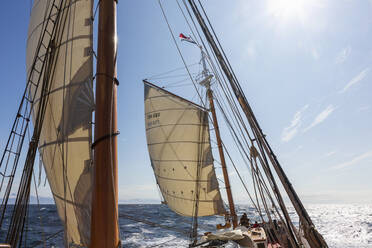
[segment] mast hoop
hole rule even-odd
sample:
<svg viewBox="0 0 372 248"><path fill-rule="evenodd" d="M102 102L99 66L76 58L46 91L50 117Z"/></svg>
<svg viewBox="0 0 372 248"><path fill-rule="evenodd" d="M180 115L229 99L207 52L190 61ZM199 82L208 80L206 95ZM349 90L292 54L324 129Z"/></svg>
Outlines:
<svg viewBox="0 0 372 248"><path fill-rule="evenodd" d="M96 74L94 78L98 76L104 76L108 78L113 80L114 83L118 86L119 86L119 79L118 81L117 77L113 77L105 73L96 73Z"/></svg>
<svg viewBox="0 0 372 248"><path fill-rule="evenodd" d="M97 144L102 141L106 139L114 137L119 135L120 133L118 130L117 132L109 134L102 136L96 140L92 143L91 148L94 149Z"/></svg>

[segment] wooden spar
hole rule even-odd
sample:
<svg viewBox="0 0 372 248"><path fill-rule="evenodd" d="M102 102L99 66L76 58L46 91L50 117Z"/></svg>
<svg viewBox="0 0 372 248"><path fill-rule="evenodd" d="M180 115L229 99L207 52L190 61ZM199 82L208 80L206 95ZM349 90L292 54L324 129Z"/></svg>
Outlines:
<svg viewBox="0 0 372 248"><path fill-rule="evenodd" d="M118 222L118 195L117 164L117 107L116 62L116 0L100 0L99 6L98 43L97 64L96 93L95 127L94 160L95 167L93 189L90 248L115 248L120 246Z"/></svg>
<svg viewBox="0 0 372 248"><path fill-rule="evenodd" d="M234 203L230 184L227 170L226 165L222 144L217 118L215 111L214 103L213 98L213 94L212 90L208 87L207 93L210 105L210 110L212 114L213 121L218 147L222 168L225 183L226 191L228 199L230 211L230 215L232 216L233 227L234 229L238 226L237 219L237 215L236 215Z"/></svg>

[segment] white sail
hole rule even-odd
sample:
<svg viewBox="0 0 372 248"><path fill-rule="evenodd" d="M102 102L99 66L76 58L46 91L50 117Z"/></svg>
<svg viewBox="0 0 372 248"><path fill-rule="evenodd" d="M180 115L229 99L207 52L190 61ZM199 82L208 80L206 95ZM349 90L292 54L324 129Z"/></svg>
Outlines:
<svg viewBox="0 0 372 248"><path fill-rule="evenodd" d="M175 212L184 216L194 216L197 197L197 193L199 190L199 196L197 212L197 216L205 216L221 214L225 213L215 173L209 135L208 114L206 110L190 102L145 82L145 109L146 131L149 152L152 165L156 179L166 204Z"/></svg>
<svg viewBox="0 0 372 248"><path fill-rule="evenodd" d="M42 159L50 187L52 191L59 215L64 225L66 244L88 247L90 238L92 174L93 173L91 147L92 132L91 123L94 106L94 99L92 87L92 79L93 65L91 53L92 45L92 24L91 20L93 0L66 0L67 6L63 9L65 18L59 22L59 39L55 40L57 61L51 66L52 75L48 78L51 86L38 149L42 151ZM32 66L40 36L47 22L46 18L53 1L49 0L34 0L29 27L27 46L27 70L29 75ZM33 116L38 108L38 102L40 98L40 91L39 89L34 100L35 104ZM42 64L39 60L35 67L40 70ZM55 9L52 16L55 21L57 14L57 10ZM55 0L56 7L60 5L60 0ZM52 25L48 25L48 31L52 32ZM36 82L36 73L32 80Z"/></svg>

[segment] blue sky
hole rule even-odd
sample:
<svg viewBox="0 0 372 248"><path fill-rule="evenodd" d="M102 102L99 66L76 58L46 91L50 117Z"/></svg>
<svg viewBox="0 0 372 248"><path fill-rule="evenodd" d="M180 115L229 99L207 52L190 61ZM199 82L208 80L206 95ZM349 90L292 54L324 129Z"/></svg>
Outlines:
<svg viewBox="0 0 372 248"><path fill-rule="evenodd" d="M233 1L203 0L205 7L250 103L267 137L295 188L305 202L364 202L372 203L372 1L364 0L259 0L239 0ZM121 133L119 137L119 200L144 199L159 199L147 152L143 111L143 90L142 79L183 66L156 1L138 0L134 1L118 1L118 39L119 43L118 66L118 77L120 81L118 92L118 125ZM16 1L5 1L0 10L0 29L3 35L0 41L0 72L2 76L0 95L0 113L3 119L0 125L0 147L3 151L25 84L25 52L30 3L22 4ZM162 0L175 33L188 32L187 27L173 0ZM234 173L230 171L235 200L243 203L246 199ZM199 62L198 51L182 45L189 63ZM192 99L191 89L177 89L184 96ZM49 195L47 188L40 188L40 193L45 196Z"/></svg>

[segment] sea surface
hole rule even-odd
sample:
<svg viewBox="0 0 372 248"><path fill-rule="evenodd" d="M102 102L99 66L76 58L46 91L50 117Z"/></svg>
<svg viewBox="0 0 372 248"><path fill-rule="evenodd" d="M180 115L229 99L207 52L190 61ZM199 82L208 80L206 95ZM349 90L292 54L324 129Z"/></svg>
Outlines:
<svg viewBox="0 0 372 248"><path fill-rule="evenodd" d="M165 205L147 204L132 204L128 205L120 205L119 209L120 215L120 237L122 241L123 247L188 247L189 239L187 235L191 229L191 219L179 216L170 211ZM343 205L339 204L332 205L328 204L315 204L306 206L308 211L312 218L315 225L327 242L330 248L372 248L372 205L357 205L347 204ZM31 205L29 218L26 224L27 232L24 237L28 240L24 247L63 247L63 228L57 214L55 205ZM200 233L208 231L214 230L216 224L223 223L223 217L204 217L199 220ZM239 205L237 209L239 216L245 211L253 222L257 217L253 209L243 205ZM4 226L0 233L1 241L5 234L6 227ZM9 223L9 217L6 217L5 223ZM232 243L226 247L236 247ZM290 214L295 214L291 210Z"/></svg>

